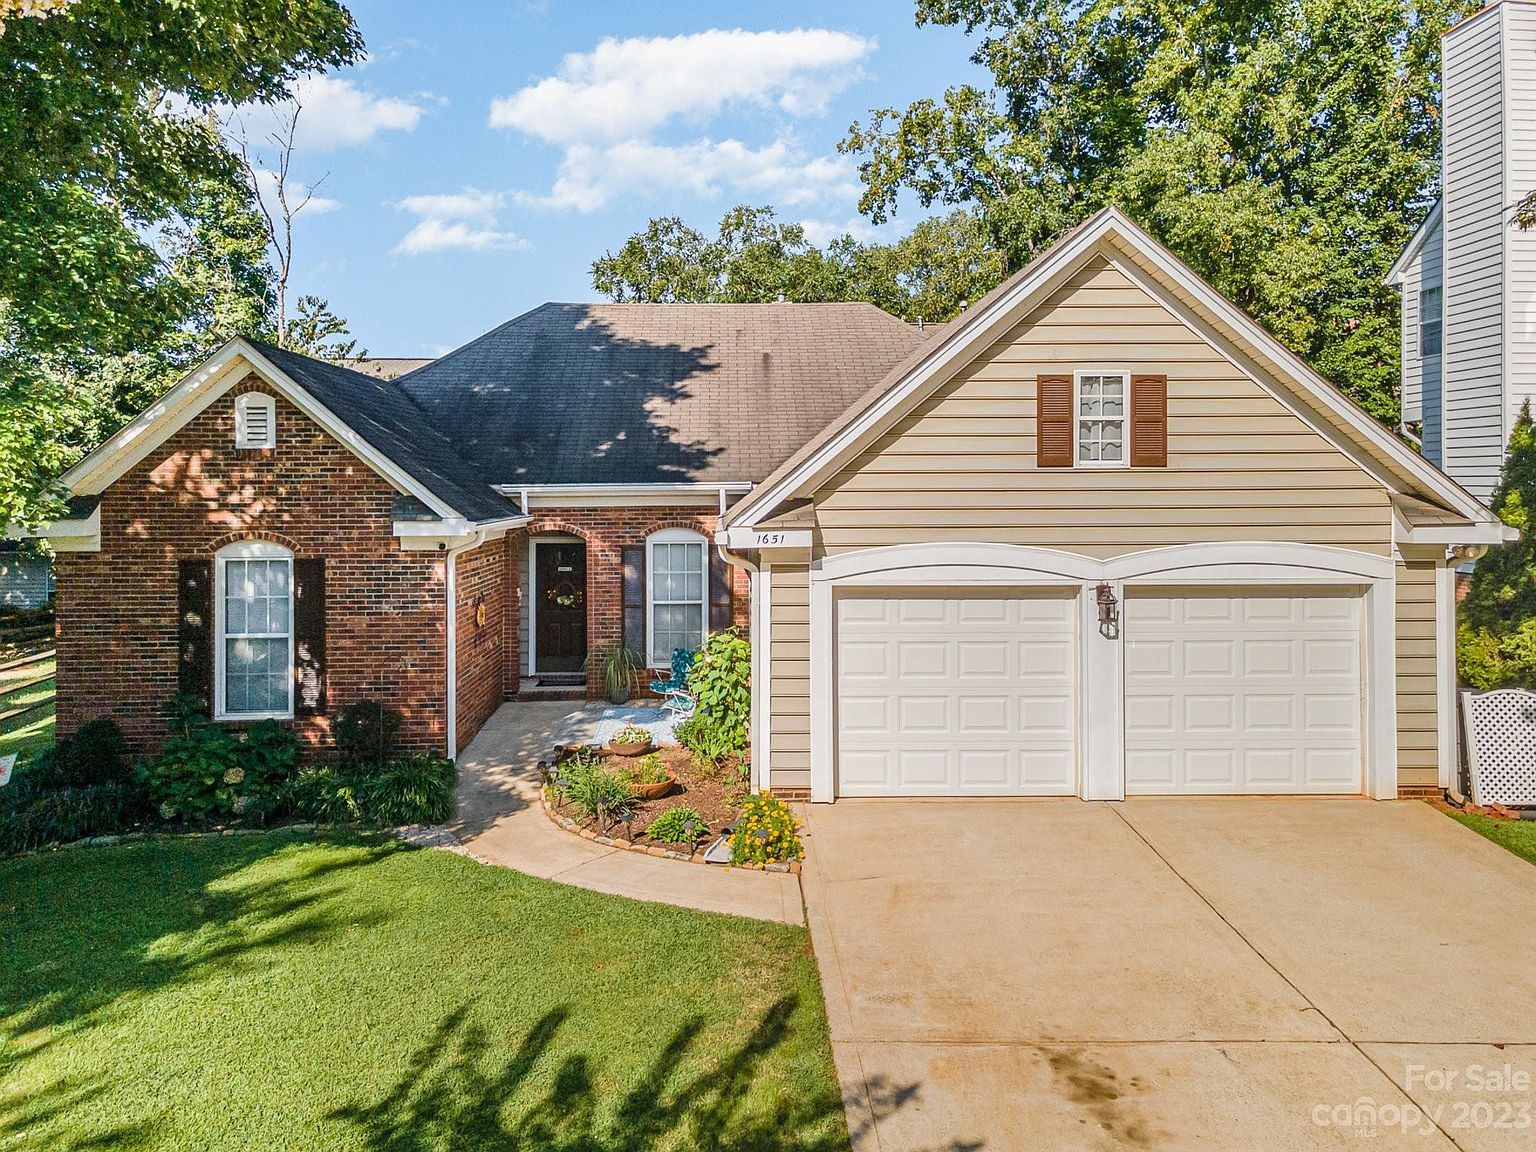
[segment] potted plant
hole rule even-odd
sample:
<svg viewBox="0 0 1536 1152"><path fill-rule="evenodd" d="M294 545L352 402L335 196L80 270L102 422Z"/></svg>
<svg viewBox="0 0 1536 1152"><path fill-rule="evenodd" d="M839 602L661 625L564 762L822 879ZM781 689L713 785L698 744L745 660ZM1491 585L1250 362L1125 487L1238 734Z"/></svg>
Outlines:
<svg viewBox="0 0 1536 1152"><path fill-rule="evenodd" d="M611 754L622 756L640 756L654 751L654 745L651 734L648 729L637 725L629 724L620 729L605 746L605 750Z"/></svg>
<svg viewBox="0 0 1536 1152"><path fill-rule="evenodd" d="M642 668L643 662L635 652L621 644L612 650L602 664L602 674L605 688L610 702L621 706L629 700L632 687L634 674Z"/></svg>
<svg viewBox="0 0 1536 1152"><path fill-rule="evenodd" d="M653 752L642 756L631 765L621 768L618 773L628 784L632 793L638 801L654 800L666 795L676 785L676 777L665 765L659 754Z"/></svg>

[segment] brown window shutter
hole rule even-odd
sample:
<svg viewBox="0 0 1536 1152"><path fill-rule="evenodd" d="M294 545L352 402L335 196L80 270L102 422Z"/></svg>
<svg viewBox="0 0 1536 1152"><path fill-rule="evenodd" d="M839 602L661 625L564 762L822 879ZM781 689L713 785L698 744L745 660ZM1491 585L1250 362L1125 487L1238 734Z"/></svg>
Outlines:
<svg viewBox="0 0 1536 1152"><path fill-rule="evenodd" d="M646 550L644 545L625 546L621 549L622 569L623 644L644 663L649 659L646 641Z"/></svg>
<svg viewBox="0 0 1536 1152"><path fill-rule="evenodd" d="M213 644L213 564L209 559L183 559L178 562L178 647L179 651L178 684L180 692L198 698L211 713L213 702L214 657Z"/></svg>
<svg viewBox="0 0 1536 1152"><path fill-rule="evenodd" d="M709 632L718 632L730 628L732 621L731 569L721 557L718 549L706 540L705 546L709 556L710 587L709 608Z"/></svg>
<svg viewBox="0 0 1536 1152"><path fill-rule="evenodd" d="M1040 468L1072 467L1073 463L1073 378L1069 375L1042 375L1037 379L1037 463Z"/></svg>
<svg viewBox="0 0 1536 1152"><path fill-rule="evenodd" d="M326 662L325 651L326 629L325 564L324 558L307 558L294 560L294 703L296 715L323 714L326 710Z"/></svg>
<svg viewBox="0 0 1536 1152"><path fill-rule="evenodd" d="M1167 378L1165 374L1132 375L1130 383L1130 463L1132 467L1167 467Z"/></svg>

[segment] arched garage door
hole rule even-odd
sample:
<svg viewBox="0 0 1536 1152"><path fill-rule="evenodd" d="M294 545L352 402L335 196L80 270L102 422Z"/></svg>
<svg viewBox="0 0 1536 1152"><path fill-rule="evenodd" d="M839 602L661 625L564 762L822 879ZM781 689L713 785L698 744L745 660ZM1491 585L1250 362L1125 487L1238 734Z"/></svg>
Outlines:
<svg viewBox="0 0 1536 1152"><path fill-rule="evenodd" d="M1126 789L1128 793L1359 793L1363 783L1362 691L1363 601L1361 590L1244 589L1193 592L1169 588L1127 592L1124 615L1125 669Z"/></svg>

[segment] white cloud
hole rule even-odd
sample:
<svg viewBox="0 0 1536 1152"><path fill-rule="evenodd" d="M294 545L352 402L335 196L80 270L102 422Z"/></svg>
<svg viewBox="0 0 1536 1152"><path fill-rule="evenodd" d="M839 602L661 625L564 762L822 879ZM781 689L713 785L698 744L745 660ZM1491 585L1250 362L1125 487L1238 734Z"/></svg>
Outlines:
<svg viewBox="0 0 1536 1152"><path fill-rule="evenodd" d="M845 235L851 236L856 242L867 243L881 236L881 231L868 223L866 219L856 216L842 222L820 219L807 218L799 221L809 242L818 247L824 247Z"/></svg>
<svg viewBox="0 0 1536 1152"><path fill-rule="evenodd" d="M564 149L558 173L550 193L522 198L541 205L589 212L601 209L620 193L640 188L686 188L712 196L726 189L769 197L786 206L847 194L857 186L852 167L841 158L807 155L781 127L766 145L756 146L733 139L669 143L658 139L661 130L674 123L698 125L736 108L764 110L783 116L802 117L824 113L829 99L862 78L861 62L876 48L872 39L823 29L751 33L739 30L714 30L676 37L602 41L592 52L567 55L557 74L491 103L490 125L515 129Z"/></svg>
<svg viewBox="0 0 1536 1152"><path fill-rule="evenodd" d="M457 193L423 194L405 197L396 204L397 209L419 217L418 221L393 249L396 254L415 255L447 250L489 251L518 249L526 246L526 241L514 232L502 229L497 224L497 216L506 199L506 194L467 187Z"/></svg>
<svg viewBox="0 0 1536 1152"><path fill-rule="evenodd" d="M301 108L296 131L295 149L303 156L367 143L385 131L413 131L425 113L424 102L432 98L422 95L409 99L376 95L349 78L324 73L302 77L294 83L295 99ZM272 134L285 132L295 104L292 100L269 105L242 105L237 111L234 127L237 131L242 125L253 152L270 147Z"/></svg>

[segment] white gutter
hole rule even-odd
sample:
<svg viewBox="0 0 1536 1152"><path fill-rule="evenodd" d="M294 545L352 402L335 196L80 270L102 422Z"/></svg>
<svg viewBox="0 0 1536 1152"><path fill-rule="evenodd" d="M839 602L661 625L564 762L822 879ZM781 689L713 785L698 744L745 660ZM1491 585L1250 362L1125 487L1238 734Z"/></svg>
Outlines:
<svg viewBox="0 0 1536 1152"><path fill-rule="evenodd" d="M460 554L477 548L486 541L491 528L483 527L472 531L470 542L447 550L445 560L446 616L446 666L445 670L446 704L446 755L451 760L456 760L458 754L456 726L457 722L457 559Z"/></svg>

